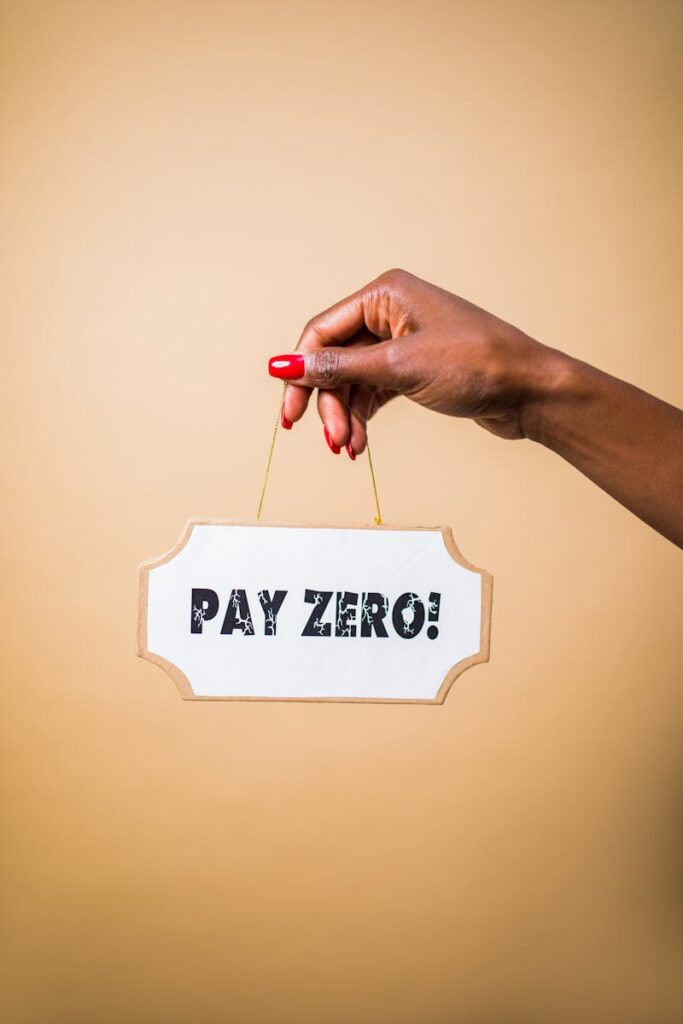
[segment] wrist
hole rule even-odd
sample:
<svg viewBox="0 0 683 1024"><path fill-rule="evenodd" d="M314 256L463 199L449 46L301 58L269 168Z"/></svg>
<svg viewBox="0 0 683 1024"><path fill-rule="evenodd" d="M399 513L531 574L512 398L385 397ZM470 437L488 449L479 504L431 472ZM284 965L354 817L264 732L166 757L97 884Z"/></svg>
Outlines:
<svg viewBox="0 0 683 1024"><path fill-rule="evenodd" d="M586 364L559 351L540 345L535 357L532 371L528 376L529 389L523 401L520 413L520 426L525 437L554 450L562 448L567 438L567 429L577 408L589 401L595 395L597 371Z"/></svg>

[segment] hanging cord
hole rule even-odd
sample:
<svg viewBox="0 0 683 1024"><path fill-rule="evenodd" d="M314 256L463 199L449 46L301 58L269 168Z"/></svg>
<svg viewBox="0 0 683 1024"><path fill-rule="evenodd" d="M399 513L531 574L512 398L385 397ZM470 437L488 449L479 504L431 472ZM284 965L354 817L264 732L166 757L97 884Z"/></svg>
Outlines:
<svg viewBox="0 0 683 1024"><path fill-rule="evenodd" d="M286 382L283 387L283 397L277 415L268 453L264 477L257 509L256 520L260 522L268 483L275 446L281 422L282 403L287 386ZM366 445L370 475L376 511L375 522L378 526L382 526L382 519L378 492L369 442ZM352 416L354 412L348 402L335 391L336 396L347 408Z"/></svg>

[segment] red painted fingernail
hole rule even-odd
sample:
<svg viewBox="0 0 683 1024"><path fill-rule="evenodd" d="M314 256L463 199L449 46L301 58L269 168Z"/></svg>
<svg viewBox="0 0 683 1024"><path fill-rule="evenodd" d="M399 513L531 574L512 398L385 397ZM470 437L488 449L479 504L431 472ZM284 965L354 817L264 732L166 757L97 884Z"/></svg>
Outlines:
<svg viewBox="0 0 683 1024"><path fill-rule="evenodd" d="M284 408L282 408L281 413L281 425L283 429L287 430L291 430L293 423L288 419L286 417L284 413Z"/></svg>
<svg viewBox="0 0 683 1024"><path fill-rule="evenodd" d="M327 426L324 426L324 435L327 443L332 452L337 455L340 454L340 446L336 445L332 439L328 430Z"/></svg>
<svg viewBox="0 0 683 1024"><path fill-rule="evenodd" d="M299 354L288 354L272 357L269 361L269 372L271 376L285 380L290 380L299 379L305 375L304 357Z"/></svg>
<svg viewBox="0 0 683 1024"><path fill-rule="evenodd" d="M349 444L346 445L346 450L349 457L352 461L356 461L356 454L350 442Z"/></svg>

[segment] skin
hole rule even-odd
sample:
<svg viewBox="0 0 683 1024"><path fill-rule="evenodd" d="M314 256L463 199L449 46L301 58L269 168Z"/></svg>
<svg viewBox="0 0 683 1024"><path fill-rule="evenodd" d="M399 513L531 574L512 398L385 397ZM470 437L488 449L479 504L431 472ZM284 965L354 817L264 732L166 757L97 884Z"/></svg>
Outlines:
<svg viewBox="0 0 683 1024"><path fill-rule="evenodd" d="M400 394L436 412L470 419L505 440L527 438L555 451L631 511L678 546L683 548L683 412L635 387L537 341L516 328L463 299L401 270L391 270L308 322L296 349L305 358L305 376L286 387L283 415L293 423L304 415L313 389L318 389L318 412L334 443L360 454L367 444L367 421L388 401Z"/></svg>

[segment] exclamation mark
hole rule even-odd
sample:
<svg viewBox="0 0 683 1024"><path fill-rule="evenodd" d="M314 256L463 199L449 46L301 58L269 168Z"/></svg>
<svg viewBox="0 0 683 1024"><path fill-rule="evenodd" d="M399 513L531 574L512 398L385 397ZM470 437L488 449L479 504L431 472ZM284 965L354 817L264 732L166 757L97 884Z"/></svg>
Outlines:
<svg viewBox="0 0 683 1024"><path fill-rule="evenodd" d="M441 594L436 592L431 592L429 596L428 615L429 621L433 623L438 621L440 609ZM427 634L428 638L433 640L437 638L439 633L438 626L433 624L428 627Z"/></svg>

